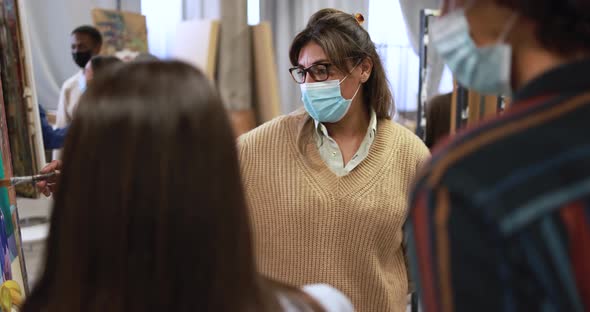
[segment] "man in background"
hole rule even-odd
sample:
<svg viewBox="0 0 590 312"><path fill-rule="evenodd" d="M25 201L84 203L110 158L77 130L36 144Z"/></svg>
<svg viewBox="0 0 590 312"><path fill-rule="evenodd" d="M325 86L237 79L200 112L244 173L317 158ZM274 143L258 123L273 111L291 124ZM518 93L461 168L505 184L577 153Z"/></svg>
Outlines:
<svg viewBox="0 0 590 312"><path fill-rule="evenodd" d="M102 36L96 28L87 25L76 28L71 34L71 51L73 60L80 69L76 74L64 82L60 92L56 121L56 128L65 128L71 123L74 112L80 97L86 87L86 79L84 75L84 69L89 60L94 56L100 53L102 46ZM53 154L54 159L59 158L59 151L55 150Z"/></svg>
<svg viewBox="0 0 590 312"><path fill-rule="evenodd" d="M102 45L102 36L98 30L91 26L80 26L73 31L71 35L71 52L74 61L80 69L77 73L66 81L61 88L58 106L56 126L62 128L70 124L75 109L79 99L86 87L86 80L84 74L84 69L88 61L94 56L100 53Z"/></svg>

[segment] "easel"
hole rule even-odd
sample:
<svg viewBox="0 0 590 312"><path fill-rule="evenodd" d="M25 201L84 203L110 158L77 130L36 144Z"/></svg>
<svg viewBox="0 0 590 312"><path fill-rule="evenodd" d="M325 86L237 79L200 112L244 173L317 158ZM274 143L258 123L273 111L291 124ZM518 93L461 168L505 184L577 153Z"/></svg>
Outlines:
<svg viewBox="0 0 590 312"><path fill-rule="evenodd" d="M451 113L451 124L450 135L454 135L457 131L466 126L471 127L476 125L488 119L495 117L503 111L505 106L505 99L501 96L486 96L474 91L471 91L459 85L455 81L452 100ZM462 121L466 119L466 123Z"/></svg>
<svg viewBox="0 0 590 312"><path fill-rule="evenodd" d="M426 106L429 95L427 92L428 88L428 60L429 44L430 42L429 37L430 31L429 27L430 23L430 18L441 15L439 10L424 9L420 11L420 28L419 59L420 68L419 71L419 79L418 98L416 128L415 132L417 136L424 140L425 138L425 132L426 120L425 116Z"/></svg>

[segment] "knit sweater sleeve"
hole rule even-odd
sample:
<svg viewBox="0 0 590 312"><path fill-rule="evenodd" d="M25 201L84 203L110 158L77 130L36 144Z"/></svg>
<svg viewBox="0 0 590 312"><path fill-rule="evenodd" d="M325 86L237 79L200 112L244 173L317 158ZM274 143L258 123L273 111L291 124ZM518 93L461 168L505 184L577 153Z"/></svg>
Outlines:
<svg viewBox="0 0 590 312"><path fill-rule="evenodd" d="M249 165L251 157L249 156L248 141L249 134L247 133L240 136L237 141L238 158L240 166L240 170L242 178L245 184L245 178L247 175L247 170L250 166Z"/></svg>

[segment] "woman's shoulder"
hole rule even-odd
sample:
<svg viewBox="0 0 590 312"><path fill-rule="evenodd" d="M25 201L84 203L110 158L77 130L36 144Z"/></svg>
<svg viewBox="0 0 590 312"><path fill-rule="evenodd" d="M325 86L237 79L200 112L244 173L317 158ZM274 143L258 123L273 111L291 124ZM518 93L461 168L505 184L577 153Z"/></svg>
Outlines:
<svg viewBox="0 0 590 312"><path fill-rule="evenodd" d="M244 144L248 145L248 144L264 142L273 142L276 144L278 138L285 139L284 136L289 134L296 135L297 132L300 126L305 123L307 114L302 114L299 110L287 115L282 115L271 120L244 134L239 137L238 141L240 145Z"/></svg>
<svg viewBox="0 0 590 312"><path fill-rule="evenodd" d="M392 139L396 144L395 149L403 148L408 152L417 154L418 155L424 157L430 156L430 153L423 140L422 140L413 132L404 126L394 121L386 119L383 119L379 121L382 123L382 127L386 128L390 134Z"/></svg>
<svg viewBox="0 0 590 312"><path fill-rule="evenodd" d="M326 284L315 284L311 285L303 286L302 290L309 295L314 299L328 312L338 312L355 311L351 302L343 293L336 289Z"/></svg>

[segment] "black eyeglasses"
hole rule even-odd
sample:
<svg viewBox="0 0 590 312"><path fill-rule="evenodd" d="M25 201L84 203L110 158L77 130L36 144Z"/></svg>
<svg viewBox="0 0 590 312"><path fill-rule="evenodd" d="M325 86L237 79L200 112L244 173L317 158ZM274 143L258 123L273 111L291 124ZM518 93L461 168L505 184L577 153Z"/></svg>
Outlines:
<svg viewBox="0 0 590 312"><path fill-rule="evenodd" d="M329 67L333 64L327 63L319 63L310 66L306 68L298 67L290 68L289 71L292 77L296 83L301 84L305 83L307 74L308 72L315 82L322 82L328 80L329 76Z"/></svg>

